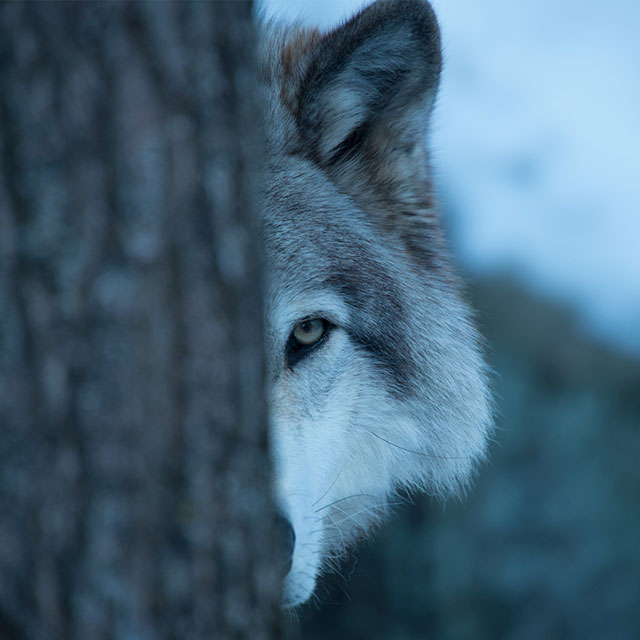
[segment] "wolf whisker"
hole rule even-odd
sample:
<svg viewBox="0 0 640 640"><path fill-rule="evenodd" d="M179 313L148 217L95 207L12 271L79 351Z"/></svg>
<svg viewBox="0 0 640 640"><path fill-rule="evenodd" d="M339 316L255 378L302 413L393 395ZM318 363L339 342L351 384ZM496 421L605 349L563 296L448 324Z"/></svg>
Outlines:
<svg viewBox="0 0 640 640"><path fill-rule="evenodd" d="M352 460L353 456L352 454L344 463L336 476L331 484L328 488L311 506L314 507L326 496L336 483L342 473L343 473L348 463Z"/></svg>
<svg viewBox="0 0 640 640"><path fill-rule="evenodd" d="M390 441L375 433L370 431L367 432L367 433L379 439L389 445L410 453L430 458L438 459L451 460L469 460L471 456L446 456L440 455L430 454L423 452L410 449L402 446Z"/></svg>
<svg viewBox="0 0 640 640"><path fill-rule="evenodd" d="M360 497L364 497L375 498L376 496L372 494L364 493L357 494L352 494L348 496L341 498L323 506L315 510L315 514L330 507L336 504L352 498Z"/></svg>

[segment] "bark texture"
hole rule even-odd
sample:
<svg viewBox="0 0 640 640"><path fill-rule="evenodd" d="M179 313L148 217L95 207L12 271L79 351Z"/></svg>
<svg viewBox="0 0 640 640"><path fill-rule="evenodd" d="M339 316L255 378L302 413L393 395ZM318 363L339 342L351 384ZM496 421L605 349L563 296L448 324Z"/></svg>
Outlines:
<svg viewBox="0 0 640 640"><path fill-rule="evenodd" d="M278 571L274 561L263 377L260 255L255 176L260 161L261 137L251 5L247 2L179 3L3 3L0 12L0 638L42 639L270 638L280 636Z"/></svg>

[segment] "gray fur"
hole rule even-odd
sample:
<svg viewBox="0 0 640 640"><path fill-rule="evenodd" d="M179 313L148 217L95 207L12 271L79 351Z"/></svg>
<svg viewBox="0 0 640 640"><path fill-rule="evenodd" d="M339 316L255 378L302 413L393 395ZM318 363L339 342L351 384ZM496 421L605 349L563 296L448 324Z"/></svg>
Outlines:
<svg viewBox="0 0 640 640"><path fill-rule="evenodd" d="M281 507L296 529L297 541L292 570L285 584L285 601L294 605L309 597L317 574L327 565L327 556L340 552L349 541L365 532L383 511L389 495L404 485L443 495L466 483L476 461L483 456L491 419L485 369L471 317L442 234L430 183L426 145L429 117L436 94L441 65L438 26L429 4L420 0L380 0L329 34L276 24L264 25L261 51L269 161L264 178L264 230L267 265L267 335L272 443L276 468L276 494ZM336 327L321 346L292 369L285 367L285 344L294 325L306 317L324 317Z"/></svg>

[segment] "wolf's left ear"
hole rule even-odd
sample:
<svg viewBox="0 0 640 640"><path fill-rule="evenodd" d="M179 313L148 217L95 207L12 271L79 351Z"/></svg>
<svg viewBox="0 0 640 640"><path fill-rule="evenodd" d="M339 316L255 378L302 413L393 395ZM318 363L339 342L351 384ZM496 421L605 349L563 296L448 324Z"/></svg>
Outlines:
<svg viewBox="0 0 640 640"><path fill-rule="evenodd" d="M440 37L436 18L428 2L421 0L378 0L343 25L325 35L315 46L306 75L299 86L296 117L305 152L318 164L329 172L340 185L344 179L353 188L364 173L373 180L380 195L390 199L414 199L411 193L426 170L425 144L429 115L435 99L441 67Z"/></svg>

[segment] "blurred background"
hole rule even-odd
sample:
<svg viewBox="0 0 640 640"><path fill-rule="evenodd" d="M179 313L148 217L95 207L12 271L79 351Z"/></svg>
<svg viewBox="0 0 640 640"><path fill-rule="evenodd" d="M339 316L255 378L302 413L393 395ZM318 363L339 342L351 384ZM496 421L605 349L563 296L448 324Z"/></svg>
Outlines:
<svg viewBox="0 0 640 640"><path fill-rule="evenodd" d="M498 427L489 457L467 499L444 504L419 496L346 562L341 575L329 577L321 587L321 607L301 611L303 638L640 638L640 2L619 0L486 0L432 0L441 24L445 63L440 95L432 123L432 159L445 223L479 315L494 375ZM259 12L328 28L349 16L364 3L347 0L261 0Z"/></svg>

